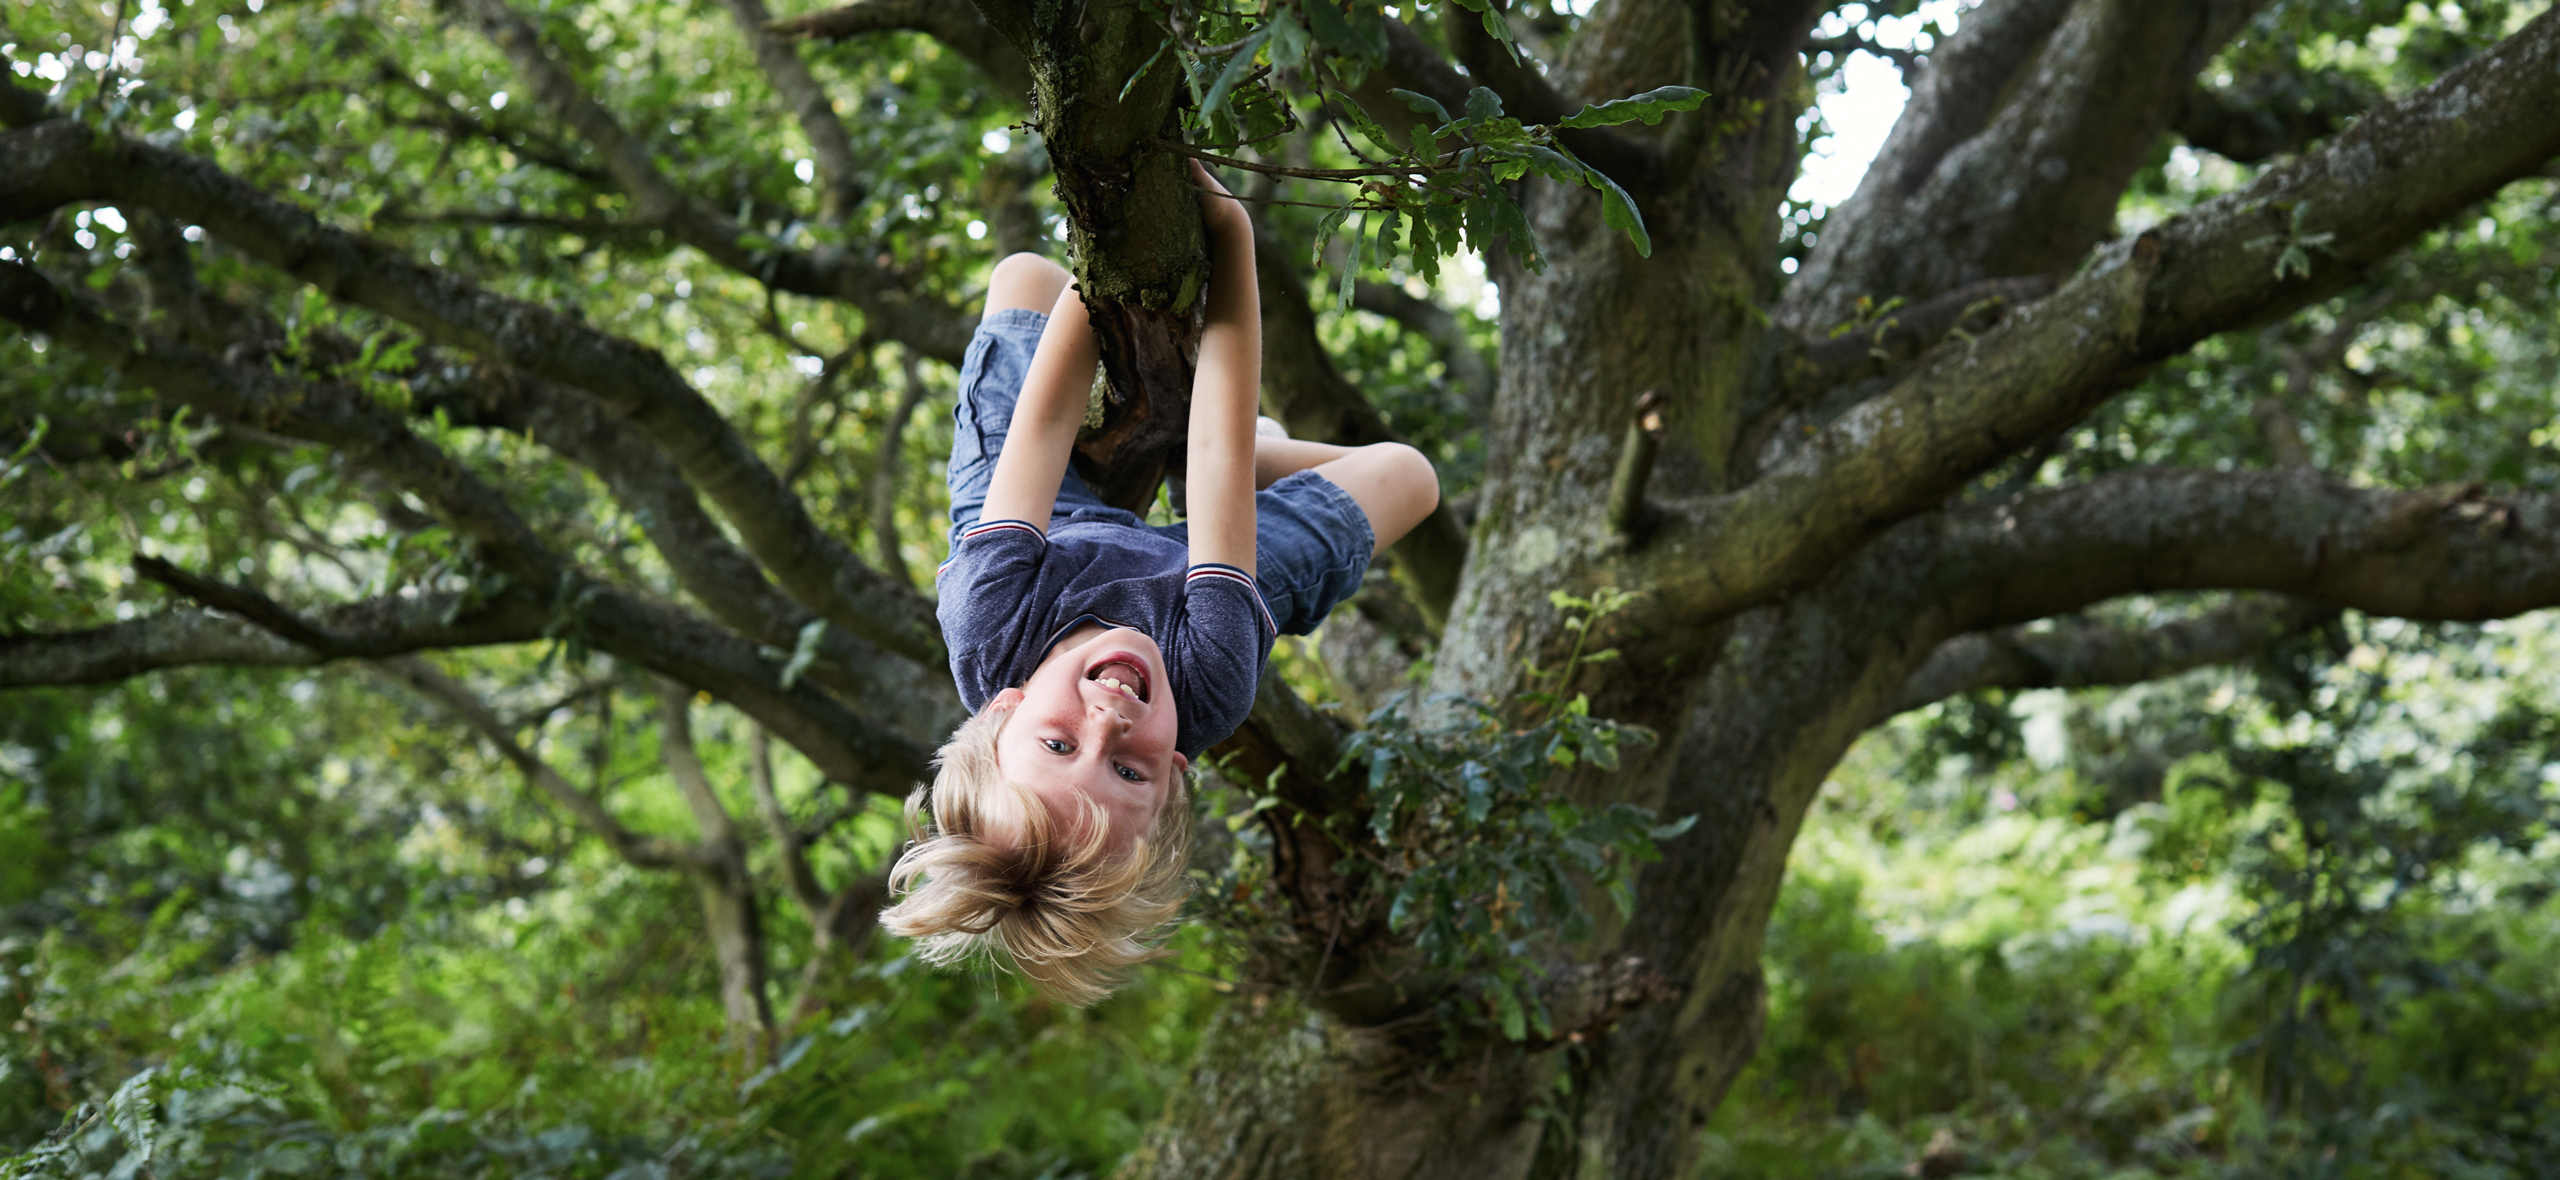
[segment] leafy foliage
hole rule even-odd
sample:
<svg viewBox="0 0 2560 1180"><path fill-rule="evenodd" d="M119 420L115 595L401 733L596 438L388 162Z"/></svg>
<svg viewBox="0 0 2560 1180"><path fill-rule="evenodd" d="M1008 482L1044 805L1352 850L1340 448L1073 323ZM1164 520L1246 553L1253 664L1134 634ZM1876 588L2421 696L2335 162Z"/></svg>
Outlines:
<svg viewBox="0 0 2560 1180"><path fill-rule="evenodd" d="M1651 256L1651 241L1632 198L1614 181L1573 154L1556 131L1600 129L1697 109L1709 96L1697 88L1669 84L1638 95L1595 103L1551 125L1530 125L1506 114L1494 90L1476 85L1456 116L1431 97L1403 89L1390 92L1423 118L1404 138L1390 132L1348 92L1384 61L1389 48L1380 7L1363 0L1341 7L1330 0L1267 1L1251 12L1173 5L1165 14L1169 46L1181 43L1195 107L1188 116L1197 135L1214 144L1252 144L1275 138L1300 126L1283 78L1340 116L1372 146L1367 153L1341 140L1359 166L1315 171L1275 168L1274 174L1358 184L1357 194L1328 213L1319 228L1318 248L1356 212L1361 219L1339 282L1339 308L1349 308L1353 278L1363 266L1390 267L1403 257L1426 284L1435 282L1441 259L1465 242L1476 251L1506 250L1537 270L1544 265L1536 240L1507 186L1533 174L1599 192L1606 225L1625 233L1640 255ZM1459 0L1511 54L1519 53L1509 24L1498 5ZM1208 47L1190 39L1189 29L1222 43ZM1259 171L1256 161L1224 160Z"/></svg>
<svg viewBox="0 0 2560 1180"><path fill-rule="evenodd" d="M1651 730L1590 716L1587 696L1558 699L1579 664L1603 658L1578 647L1557 671L1555 689L1526 691L1509 711L1469 699L1440 702L1433 715L1419 715L1409 695L1401 695L1371 715L1345 746L1344 764L1365 766L1368 833L1383 856L1351 860L1348 873L1387 899L1389 926L1411 936L1431 967L1468 976L1502 1035L1513 1041L1556 1034L1534 982L1538 954L1591 937L1593 926L1584 891L1605 893L1622 917L1632 912L1634 868L1659 856L1656 843L1688 831L1694 816L1660 824L1651 810L1622 802L1587 807L1560 797L1547 788L1557 771L1583 764L1615 772L1623 744L1651 745ZM1610 588L1589 600L1557 592L1554 598L1577 635L1633 598ZM1523 707L1536 721L1516 723Z"/></svg>

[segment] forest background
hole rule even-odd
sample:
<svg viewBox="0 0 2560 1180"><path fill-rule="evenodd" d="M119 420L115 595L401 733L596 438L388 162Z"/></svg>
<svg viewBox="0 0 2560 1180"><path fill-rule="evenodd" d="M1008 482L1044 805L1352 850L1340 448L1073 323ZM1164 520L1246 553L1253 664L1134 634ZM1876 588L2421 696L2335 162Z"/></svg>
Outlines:
<svg viewBox="0 0 2560 1180"><path fill-rule="evenodd" d="M936 974L866 924L901 833L893 794L854 792L738 706L597 648L568 580L533 638L417 654L340 650L328 604L482 593L474 553L421 497L335 447L180 408L56 332L0 334L0 796L0 1174L1098 1177L1137 1163L1223 1011L1287 1004L1254 976L1253 832L1282 798L1241 773L1202 792L1202 911L1132 989L1087 1011L1051 1005L1000 973ZM2245 636L2165 631L2131 674L1975 676L1870 730L1824 779L1791 850L1766 939L1766 1030L1686 1165L1702 1176L2554 1176L2560 1162L2560 629L2546 612L2489 622L2415 622L2244 597ZM656 349L872 570L921 591L940 556L955 349L899 299L965 304L1003 252L1064 252L1070 233L1022 100L1030 78L966 7L880 0L834 27L748 1L520 6L392 0L17 2L0 11L6 80L94 130L190 154L413 258ZM1994 492L2159 466L2319 469L2368 487L2553 490L2560 391L2558 185L2547 164L2418 239L2372 280L2293 319L2212 337L1983 483ZM0 256L168 331L233 336L208 355L341 379L491 480L565 553L672 601L703 592L667 562L649 502L557 443L565 426L472 400L472 380L540 400L166 212L90 199L10 221ZM2200 94L2113 199L2115 227L2132 234L2197 208L2523 30L2547 4L2254 4L2197 74ZM1337 380L1438 462L1458 526L1474 522L1504 351L1502 291L1473 260L1358 262L1359 240L1318 232L1339 184L1231 172L1280 251L1264 299L1291 298ZM1433 675L1436 613L1411 579L1382 578L1314 638L1282 640L1274 664L1295 696L1352 724ZM1851 62L1921 73L1972 6L1849 3L1825 11L1800 49L1799 103L1839 89ZM50 687L29 637L136 623L194 603L274 633L157 671L147 653ZM761 673L936 709L932 692L860 679L816 623L762 635ZM1313 104L1251 158L1305 170L1355 165L1339 123ZM1564 55L1592 10L1520 0L1500 20L1535 54ZM1821 243L1831 203L1804 190L1783 203L1774 266L1792 277ZM741 259L849 253L855 294L824 298ZM2323 265L2325 236L2296 218L2261 247L2277 275ZM2175 593L2110 601L2111 622L2229 621ZM806 138L797 78L819 80L842 138ZM1833 128L1809 106L1785 158L1819 168ZM1884 352L1894 304L1867 302L1841 326ZM1474 13L1404 9L1429 45ZM1607 598L1555 604L1596 628ZM704 216L738 232L732 248L703 245Z"/></svg>

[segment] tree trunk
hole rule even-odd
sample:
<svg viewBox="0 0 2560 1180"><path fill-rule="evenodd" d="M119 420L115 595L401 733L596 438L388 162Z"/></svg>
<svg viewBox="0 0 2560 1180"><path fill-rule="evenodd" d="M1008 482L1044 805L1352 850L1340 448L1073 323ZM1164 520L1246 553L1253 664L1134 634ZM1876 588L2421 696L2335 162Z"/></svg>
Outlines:
<svg viewBox="0 0 2560 1180"><path fill-rule="evenodd" d="M1117 1172L1118 1180L1216 1176L1228 1180L1297 1180L1308 1177L1405 1177L1417 1180L1517 1180L1528 1175L1540 1125L1531 1115L1547 1081L1538 1063L1506 1055L1416 1072L1413 1061L1375 1033L1349 1029L1283 991L1241 997L1220 1011L1159 1126Z"/></svg>
<svg viewBox="0 0 2560 1180"><path fill-rule="evenodd" d="M1162 35L1141 6L1129 0L1099 0L1070 4L1047 0L984 0L979 7L989 24L1017 45L1034 68L1033 121L1050 150L1058 196L1069 214L1071 260L1080 292L1093 318L1109 395L1078 441L1075 469L1105 502L1143 513L1165 475L1179 471L1187 441L1188 403L1208 280L1205 235L1186 160L1156 147L1153 140L1181 138L1174 100L1184 92L1179 64L1154 54Z"/></svg>

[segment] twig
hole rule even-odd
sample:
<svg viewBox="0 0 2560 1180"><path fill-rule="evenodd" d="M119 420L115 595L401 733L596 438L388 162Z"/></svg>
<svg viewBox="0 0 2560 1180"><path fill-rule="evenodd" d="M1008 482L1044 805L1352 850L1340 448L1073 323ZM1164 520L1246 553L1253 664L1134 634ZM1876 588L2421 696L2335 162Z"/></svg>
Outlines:
<svg viewBox="0 0 2560 1180"><path fill-rule="evenodd" d="M1308 169L1258 163L1208 152L1179 141L1160 139L1157 143L1168 150L1208 162L1269 175L1318 180L1348 181L1381 176L1405 177L1451 171L1456 165L1436 162L1408 166L1361 169Z"/></svg>
<svg viewBox="0 0 2560 1180"><path fill-rule="evenodd" d="M305 621L289 609L262 594L186 571L160 558L145 554L136 554L131 565L138 576L163 585L188 598L248 620L282 638L326 656L350 654L354 644Z"/></svg>
<svg viewBox="0 0 2560 1180"><path fill-rule="evenodd" d="M1851 32L1836 37L1818 38L1806 43L1802 50L1808 55L1826 52L1834 54L1837 59L1845 59L1851 52L1865 52L1893 62L1906 75L1916 71L1925 61L1917 50L1889 48Z"/></svg>

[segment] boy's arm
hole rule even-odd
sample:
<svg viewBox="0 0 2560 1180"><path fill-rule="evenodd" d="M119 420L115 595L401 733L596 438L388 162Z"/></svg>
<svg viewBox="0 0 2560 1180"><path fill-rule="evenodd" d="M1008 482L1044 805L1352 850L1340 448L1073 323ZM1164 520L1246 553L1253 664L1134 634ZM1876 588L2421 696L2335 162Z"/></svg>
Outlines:
<svg viewBox="0 0 2560 1180"><path fill-rule="evenodd" d="M1233 566L1250 575L1256 573L1255 442L1259 394L1261 340L1252 228L1243 206L1194 161L1194 179L1205 190L1202 204L1213 258L1207 317L1196 370L1188 432L1186 487L1189 528L1189 562L1195 566L1211 563Z"/></svg>
<svg viewBox="0 0 2560 1180"><path fill-rule="evenodd" d="M1086 309L1076 288L1071 284L1058 297L1033 357L992 474L980 518L987 521L1008 520L1023 521L1045 532L1086 411L1099 357Z"/></svg>

